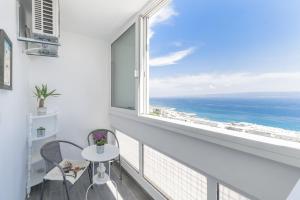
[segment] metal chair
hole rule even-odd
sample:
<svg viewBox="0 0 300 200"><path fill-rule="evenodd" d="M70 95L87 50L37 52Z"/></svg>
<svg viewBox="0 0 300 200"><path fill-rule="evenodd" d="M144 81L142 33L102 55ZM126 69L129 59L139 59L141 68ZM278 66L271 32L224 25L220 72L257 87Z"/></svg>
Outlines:
<svg viewBox="0 0 300 200"><path fill-rule="evenodd" d="M117 138L115 133L113 131L106 129L97 129L95 130L94 130L88 134L87 139L89 147L91 144L95 144L95 142L93 138L94 134L99 133L105 134L107 137L109 133L112 135L115 141L118 148L120 149L118 138ZM122 180L122 170L121 161L121 157L120 155L115 159L110 161L110 162L117 161L119 163L120 171L119 179Z"/></svg>
<svg viewBox="0 0 300 200"><path fill-rule="evenodd" d="M46 181L62 181L66 191L67 197L68 200L70 200L70 193L69 188L67 183L69 182L71 186L74 185L84 172L88 169L89 177L91 184L92 182L92 174L89 161L81 161L67 160L62 158L61 150L60 145L62 144L66 144L76 148L80 150L83 150L83 148L71 142L67 141L60 140L56 140L47 143L42 146L40 152L41 155L45 161L46 165L46 172L47 172L43 179L41 195L40 199L42 200L43 198L44 193L44 189ZM74 163L79 167L81 171L80 170L78 174L77 173L72 176L68 174L64 171L63 165L68 162L69 163Z"/></svg>

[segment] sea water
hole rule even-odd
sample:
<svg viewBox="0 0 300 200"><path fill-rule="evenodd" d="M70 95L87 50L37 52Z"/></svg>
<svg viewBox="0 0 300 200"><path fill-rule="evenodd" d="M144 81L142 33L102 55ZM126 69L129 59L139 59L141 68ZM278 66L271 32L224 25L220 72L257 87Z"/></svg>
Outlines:
<svg viewBox="0 0 300 200"><path fill-rule="evenodd" d="M164 107L174 108L178 111L192 113L196 114L198 117L221 122L244 122L267 126L281 128L289 130L300 131L300 98L233 98L211 97L207 97L203 98L150 98L150 105Z"/></svg>

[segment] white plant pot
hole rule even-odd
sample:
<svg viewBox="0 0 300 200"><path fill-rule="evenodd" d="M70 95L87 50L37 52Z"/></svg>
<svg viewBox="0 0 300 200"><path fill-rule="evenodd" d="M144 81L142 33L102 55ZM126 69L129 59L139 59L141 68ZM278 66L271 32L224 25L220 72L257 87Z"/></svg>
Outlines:
<svg viewBox="0 0 300 200"><path fill-rule="evenodd" d="M97 144L96 146L96 151L98 154L102 154L104 151L104 145L98 146Z"/></svg>
<svg viewBox="0 0 300 200"><path fill-rule="evenodd" d="M38 107L37 110L37 114L39 115L43 115L47 114L47 107Z"/></svg>
<svg viewBox="0 0 300 200"><path fill-rule="evenodd" d="M45 135L45 129L37 129L37 137L44 137Z"/></svg>

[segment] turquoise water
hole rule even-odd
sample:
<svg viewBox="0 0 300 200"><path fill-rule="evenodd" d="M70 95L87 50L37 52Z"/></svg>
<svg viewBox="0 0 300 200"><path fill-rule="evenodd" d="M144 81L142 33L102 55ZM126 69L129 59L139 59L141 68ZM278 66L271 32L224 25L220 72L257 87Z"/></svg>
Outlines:
<svg viewBox="0 0 300 200"><path fill-rule="evenodd" d="M177 111L195 113L198 117L223 122L245 122L268 126L281 128L296 131L300 131L300 98L253 98L249 99L243 98L228 98L211 97L207 98L150 98L150 105L175 108Z"/></svg>

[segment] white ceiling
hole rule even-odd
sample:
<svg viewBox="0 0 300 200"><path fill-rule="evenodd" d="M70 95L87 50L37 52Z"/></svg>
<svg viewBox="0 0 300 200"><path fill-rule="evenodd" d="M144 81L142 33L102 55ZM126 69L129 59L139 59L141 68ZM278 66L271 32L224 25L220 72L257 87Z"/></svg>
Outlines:
<svg viewBox="0 0 300 200"><path fill-rule="evenodd" d="M79 33L89 36L104 39L110 39L122 25L141 9L146 5L149 0L61 0L61 26L62 30Z"/></svg>

